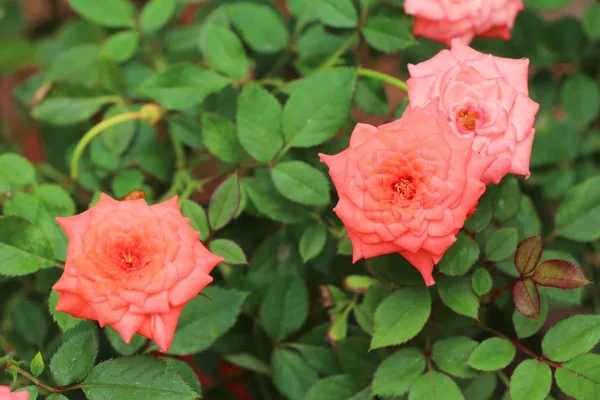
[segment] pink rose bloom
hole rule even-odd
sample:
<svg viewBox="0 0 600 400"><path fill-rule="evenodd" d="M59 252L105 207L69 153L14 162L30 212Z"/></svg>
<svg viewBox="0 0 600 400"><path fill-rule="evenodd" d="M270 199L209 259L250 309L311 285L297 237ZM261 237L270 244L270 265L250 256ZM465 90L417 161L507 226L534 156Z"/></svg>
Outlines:
<svg viewBox="0 0 600 400"><path fill-rule="evenodd" d="M413 29L414 35L433 39L449 45L452 39L457 38L461 39L468 45L475 36L490 37L498 37L506 40L510 39L511 31L518 13L524 8L522 0L405 0L405 12L416 17Z"/></svg>
<svg viewBox="0 0 600 400"><path fill-rule="evenodd" d="M528 177L531 151L535 132L533 128L535 116L540 106L528 97L528 59L508 59L480 53L463 44L459 39L454 39L451 50L443 50L431 59L416 65L409 65L408 95L411 107L423 107L439 97L439 109L447 118L454 136L472 140L472 150L482 155L492 157L495 161L482 177L484 183L498 183L507 172Z"/></svg>
<svg viewBox="0 0 600 400"><path fill-rule="evenodd" d="M321 159L329 168L329 172L338 193L339 201L334 210L345 225L353 245L353 261L390 253L399 253L420 271L427 285L433 285L432 271L434 266L456 239L456 235L463 225L470 210L474 208L486 187L479 179L483 170L488 168L490 161L475 154L470 149L471 143L452 135L445 117L437 112L437 105L434 101L424 109L418 108L407 110L401 119L377 128L366 124L358 124L352 134L349 148L336 155L331 156L320 154Z"/></svg>
<svg viewBox="0 0 600 400"><path fill-rule="evenodd" d="M29 400L29 393L25 391L17 392L11 392L11 391L10 387L6 386L0 386L0 400Z"/></svg>
<svg viewBox="0 0 600 400"><path fill-rule="evenodd" d="M170 347L180 314L185 304L193 298L212 281L211 270L224 259L213 254L205 248L198 239L199 234L181 214L176 197L162 203L150 206L142 199L127 201L118 201L102 194L97 204L87 211L72 217L56 219L69 238L67 258L63 275L53 288L60 294L56 309L78 318L97 320L101 326L109 325L117 331L128 344L136 332L155 341L163 353Z"/></svg>

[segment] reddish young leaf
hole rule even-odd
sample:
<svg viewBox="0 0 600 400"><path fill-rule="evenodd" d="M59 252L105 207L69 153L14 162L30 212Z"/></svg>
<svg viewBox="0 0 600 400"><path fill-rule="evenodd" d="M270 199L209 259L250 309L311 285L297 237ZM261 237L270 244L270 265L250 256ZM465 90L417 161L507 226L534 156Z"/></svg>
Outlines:
<svg viewBox="0 0 600 400"><path fill-rule="evenodd" d="M541 307L540 296L537 288L534 282L530 279L518 280L513 288L512 293L514 302L517 309L520 313L529 318L539 318Z"/></svg>
<svg viewBox="0 0 600 400"><path fill-rule="evenodd" d="M532 277L532 278L538 285L554 287L564 290L572 289L582 287L591 283L586 277L583 271L576 265L570 262L562 260L548 260L539 265Z"/></svg>
<svg viewBox="0 0 600 400"><path fill-rule="evenodd" d="M540 259L542 252L542 240L540 236L533 236L520 243L515 254L514 261L516 267L522 276L530 274L536 267Z"/></svg>

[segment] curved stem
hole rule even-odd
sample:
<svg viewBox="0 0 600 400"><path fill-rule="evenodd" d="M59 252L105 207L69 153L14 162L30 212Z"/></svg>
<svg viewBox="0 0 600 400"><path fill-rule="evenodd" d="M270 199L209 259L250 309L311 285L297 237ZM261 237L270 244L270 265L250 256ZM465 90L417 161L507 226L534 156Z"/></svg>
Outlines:
<svg viewBox="0 0 600 400"><path fill-rule="evenodd" d="M108 128L114 125L131 120L140 119L144 119L145 115L141 112L133 112L121 114L103 121L93 127L87 132L84 135L77 145L74 152L71 162L71 176L74 180L78 178L78 173L79 161L87 145L98 135Z"/></svg>
<svg viewBox="0 0 600 400"><path fill-rule="evenodd" d="M376 71L360 67L358 70L358 75L361 76L368 77L382 81L391 85L399 88L405 91L408 91L408 86L406 82L386 74Z"/></svg>
<svg viewBox="0 0 600 400"><path fill-rule="evenodd" d="M51 393L58 393L61 391L42 382L38 379L24 370L17 366L11 364L4 367L8 370L12 370L16 372L29 380L37 386L46 390Z"/></svg>

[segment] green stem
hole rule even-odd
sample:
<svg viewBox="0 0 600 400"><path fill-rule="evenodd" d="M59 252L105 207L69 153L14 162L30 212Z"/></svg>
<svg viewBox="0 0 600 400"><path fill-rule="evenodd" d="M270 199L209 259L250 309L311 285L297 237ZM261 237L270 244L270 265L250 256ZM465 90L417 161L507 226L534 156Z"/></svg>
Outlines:
<svg viewBox="0 0 600 400"><path fill-rule="evenodd" d="M26 378L32 382L37 386L46 390L51 393L57 393L61 391L44 383L35 377L19 367L15 365L9 364L4 367L8 370L12 370L16 372Z"/></svg>
<svg viewBox="0 0 600 400"><path fill-rule="evenodd" d="M173 133L171 133L171 141L173 145L174 150L176 159L176 168L179 170L184 168L185 166L185 155L183 147L181 143L178 138L175 137Z"/></svg>
<svg viewBox="0 0 600 400"><path fill-rule="evenodd" d="M77 145L74 152L71 162L71 175L72 179L77 179L79 173L78 169L79 165L79 161L87 145L97 136L105 130L110 127L126 121L140 119L144 119L146 115L139 111L137 112L133 112L121 114L103 121L93 127L87 132L84 135Z"/></svg>
<svg viewBox="0 0 600 400"><path fill-rule="evenodd" d="M317 71L321 71L330 69L330 68L334 67L340 57L354 45L358 35L357 33L354 33L323 63L317 68Z"/></svg>
<svg viewBox="0 0 600 400"><path fill-rule="evenodd" d="M368 77L382 81L391 85L399 88L405 91L408 91L408 86L406 82L383 73L376 71L364 68L358 68L358 75L361 76Z"/></svg>

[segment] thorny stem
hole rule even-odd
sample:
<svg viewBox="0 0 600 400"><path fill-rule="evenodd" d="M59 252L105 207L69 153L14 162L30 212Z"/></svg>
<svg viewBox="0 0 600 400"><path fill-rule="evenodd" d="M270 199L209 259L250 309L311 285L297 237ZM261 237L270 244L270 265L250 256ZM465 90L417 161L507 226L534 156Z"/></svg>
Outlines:
<svg viewBox="0 0 600 400"><path fill-rule="evenodd" d="M58 389L50 386L42 382L38 379L21 368L17 366L10 363L6 363L4 367L8 370L12 370L16 372L26 378L32 382L37 386L46 390L51 393L58 393L65 390Z"/></svg>
<svg viewBox="0 0 600 400"><path fill-rule="evenodd" d="M539 356L532 351L521 343L516 339L512 339L504 334L492 328L486 326L480 323L478 326L482 329L498 337L502 338L511 342L512 343L523 352L534 359L541 360L548 362L544 358Z"/></svg>
<svg viewBox="0 0 600 400"><path fill-rule="evenodd" d="M136 112L133 112L121 114L103 121L96 125L87 132L84 135L77 145L74 152L71 162L71 179L77 179L79 175L78 166L79 168L79 161L87 145L97 136L109 127L131 120L144 119L145 115L140 111Z"/></svg>
<svg viewBox="0 0 600 400"><path fill-rule="evenodd" d="M379 80L401 89L408 92L408 86L406 82L389 75L376 71L360 67L358 70L358 75L361 76L368 77Z"/></svg>

